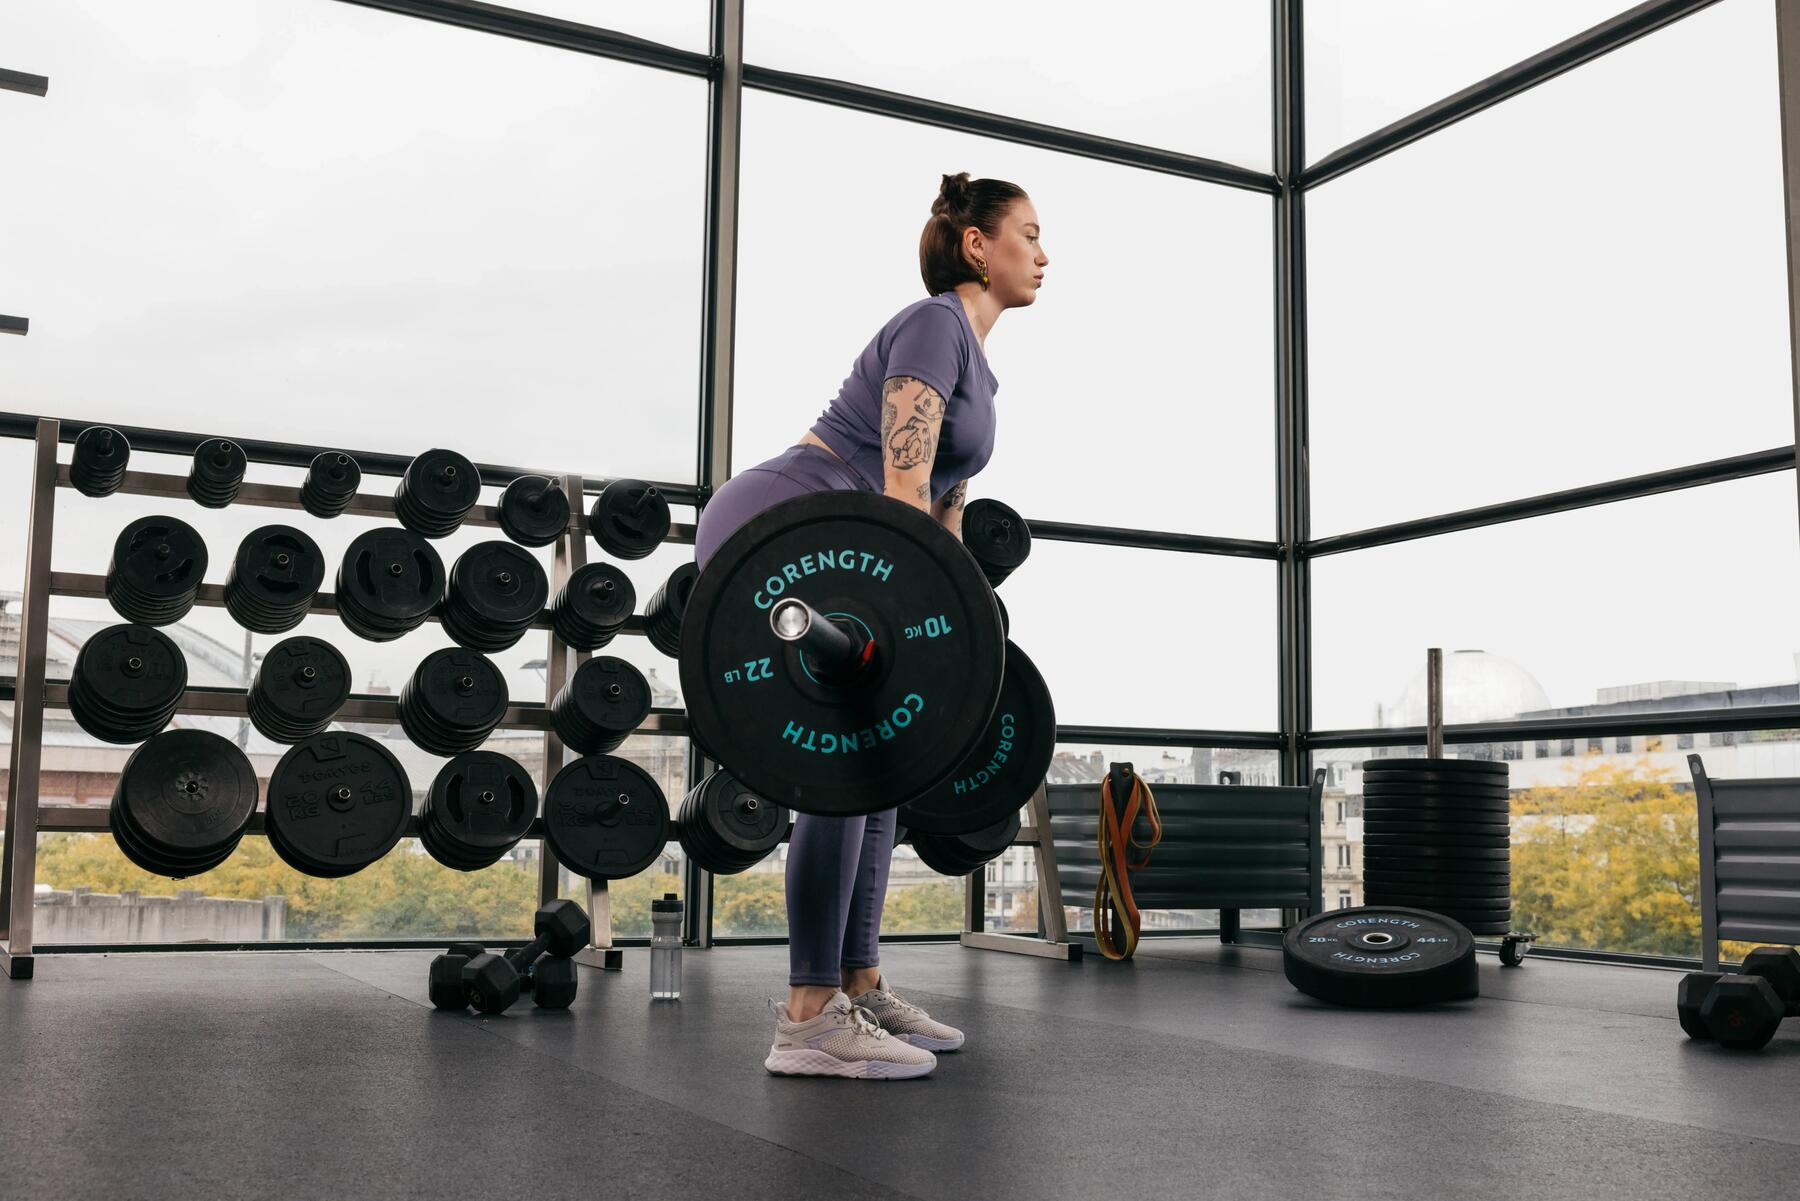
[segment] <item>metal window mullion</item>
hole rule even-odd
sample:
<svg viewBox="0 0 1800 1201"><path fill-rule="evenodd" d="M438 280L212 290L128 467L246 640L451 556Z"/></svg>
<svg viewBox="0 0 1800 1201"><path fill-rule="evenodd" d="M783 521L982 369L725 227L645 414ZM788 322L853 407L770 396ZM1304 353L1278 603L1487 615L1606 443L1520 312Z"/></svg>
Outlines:
<svg viewBox="0 0 1800 1201"><path fill-rule="evenodd" d="M704 236L704 299L701 353L698 478L699 512L730 476L733 422L735 318L741 176L740 159L743 88L744 0L713 0L709 97L707 203ZM713 946L714 877L689 859L684 866L685 894L684 941L701 949ZM713 766L689 741L689 786L694 787Z"/></svg>
<svg viewBox="0 0 1800 1201"><path fill-rule="evenodd" d="M1279 188L1273 201L1275 294L1277 503L1279 688L1280 729L1284 737L1280 781L1287 786L1305 781L1311 756L1304 740L1311 724L1310 567L1303 550L1309 535L1309 492L1308 483L1304 193L1299 182L1304 160L1303 0L1271 0L1273 157Z"/></svg>

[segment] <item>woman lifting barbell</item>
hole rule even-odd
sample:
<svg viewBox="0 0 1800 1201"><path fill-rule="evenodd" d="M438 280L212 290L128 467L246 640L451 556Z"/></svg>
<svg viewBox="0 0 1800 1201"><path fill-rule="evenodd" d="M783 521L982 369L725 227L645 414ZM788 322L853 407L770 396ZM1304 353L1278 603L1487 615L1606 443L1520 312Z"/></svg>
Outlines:
<svg viewBox="0 0 1800 1201"><path fill-rule="evenodd" d="M802 439L779 455L733 476L712 497L697 520L695 562L703 571L712 553L744 523L774 505L806 493L835 490L879 492L925 511L960 538L966 482L987 464L995 446L995 379L984 353L985 338L1003 311L1034 304L1046 264L1035 207L1022 189L1006 181L970 178L967 172L945 176L920 240L920 267L929 298L909 304L885 324L859 355L836 398ZM958 1049L964 1036L888 990L879 968L878 936L897 824L896 809L861 816L835 817L796 813L785 872L791 970L787 1003L768 1002L777 1019L777 1035L764 1066L775 1074L892 1078L925 1075L936 1065L934 1051Z"/></svg>

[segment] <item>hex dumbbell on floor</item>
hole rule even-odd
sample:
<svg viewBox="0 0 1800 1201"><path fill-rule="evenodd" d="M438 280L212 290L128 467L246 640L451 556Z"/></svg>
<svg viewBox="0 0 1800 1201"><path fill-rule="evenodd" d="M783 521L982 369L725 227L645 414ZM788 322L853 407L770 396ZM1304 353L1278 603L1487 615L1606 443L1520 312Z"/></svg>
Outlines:
<svg viewBox="0 0 1800 1201"><path fill-rule="evenodd" d="M473 943L453 943L445 953L435 957L430 966L428 978L428 995L434 1007L441 1010L467 1009L468 1003L462 985L462 969L470 959L485 952L485 946Z"/></svg>
<svg viewBox="0 0 1800 1201"><path fill-rule="evenodd" d="M428 993L434 1007L443 1010L468 1009L469 1002L463 983L463 969L471 959L486 953L486 948L477 943L455 943L432 961L429 974ZM535 1006L545 1009L568 1009L577 995L577 976L573 959L550 958L528 966L520 980L520 991L532 994Z"/></svg>
<svg viewBox="0 0 1800 1201"><path fill-rule="evenodd" d="M1791 947L1759 947L1746 956L1738 974L1690 973L1683 977L1678 992L1678 1015L1682 1028L1691 1038L1716 1041L1731 1049L1758 1049L1770 1043L1784 1017L1800 1014L1800 953Z"/></svg>
<svg viewBox="0 0 1800 1201"><path fill-rule="evenodd" d="M500 1014L517 1001L523 986L523 977L537 966L538 959L545 954L566 961L589 944L592 928L587 914L572 900L554 900L537 910L534 939L523 947L502 955L483 953L465 963L462 973L463 989L469 1005L484 1014ZM572 964L567 972L560 969L536 973L534 983L543 996L557 998L572 985ZM540 1006L550 1007L540 999Z"/></svg>

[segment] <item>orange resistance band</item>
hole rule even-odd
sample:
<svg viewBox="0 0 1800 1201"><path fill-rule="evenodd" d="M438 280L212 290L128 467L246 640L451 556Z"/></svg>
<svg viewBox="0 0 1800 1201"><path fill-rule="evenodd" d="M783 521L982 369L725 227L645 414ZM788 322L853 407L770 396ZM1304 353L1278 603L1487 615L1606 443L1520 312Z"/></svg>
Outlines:
<svg viewBox="0 0 1800 1201"><path fill-rule="evenodd" d="M1122 816L1113 802L1110 773L1101 785L1101 818L1098 830L1098 851L1104 874L1097 883L1094 906L1094 928L1097 945L1107 958L1120 961L1134 954L1142 921L1129 885L1129 873L1147 865L1153 848L1160 842L1163 830L1151 789L1134 772L1131 777L1131 791ZM1141 806L1152 828L1149 843L1138 843L1131 834ZM1115 911L1123 925L1124 947L1119 951L1111 926ZM1132 848L1143 852L1143 858L1133 863L1128 854Z"/></svg>

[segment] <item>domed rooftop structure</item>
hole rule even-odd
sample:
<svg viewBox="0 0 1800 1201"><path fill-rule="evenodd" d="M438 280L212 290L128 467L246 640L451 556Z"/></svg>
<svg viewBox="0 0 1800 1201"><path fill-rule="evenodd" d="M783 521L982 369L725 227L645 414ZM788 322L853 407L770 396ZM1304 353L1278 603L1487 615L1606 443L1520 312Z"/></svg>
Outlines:
<svg viewBox="0 0 1800 1201"><path fill-rule="evenodd" d="M1480 650L1454 650L1443 655L1443 719L1446 725L1515 719L1521 713L1552 708L1547 693L1531 674L1508 659ZM1428 688L1425 669L1422 665L1406 686L1397 703L1380 714L1380 727L1423 727L1427 723Z"/></svg>

